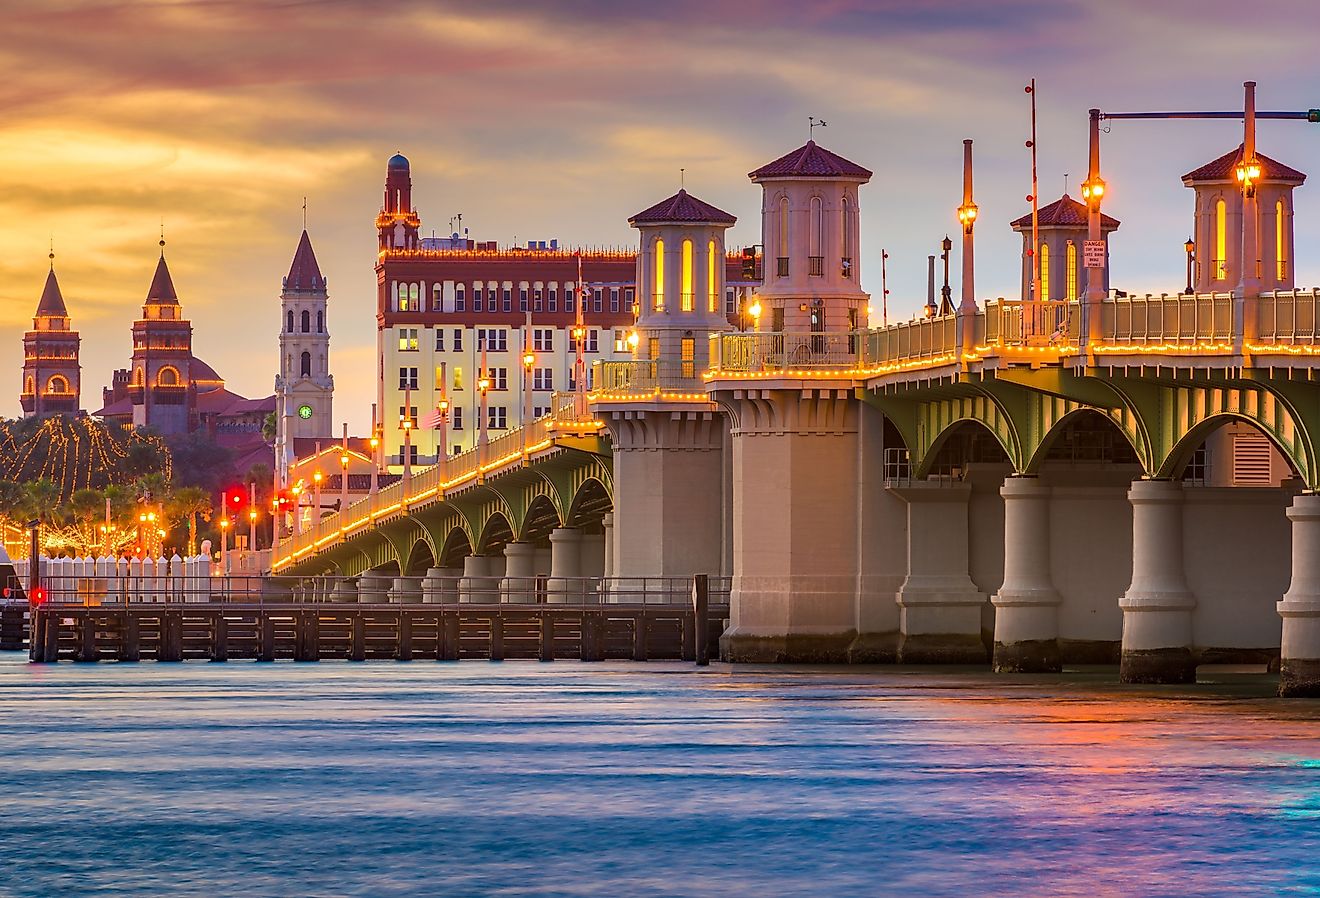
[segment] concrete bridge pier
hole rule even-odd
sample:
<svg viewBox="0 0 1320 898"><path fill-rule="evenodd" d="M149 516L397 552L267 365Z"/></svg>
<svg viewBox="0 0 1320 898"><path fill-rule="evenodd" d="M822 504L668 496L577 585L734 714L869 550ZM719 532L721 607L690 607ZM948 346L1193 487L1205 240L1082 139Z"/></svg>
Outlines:
<svg viewBox="0 0 1320 898"><path fill-rule="evenodd" d="M550 535L551 551L551 569L547 585L547 603L575 603L585 601L578 586L579 582L576 578L581 577L582 533L578 528L563 527L552 530Z"/></svg>
<svg viewBox="0 0 1320 898"><path fill-rule="evenodd" d="M392 579L387 575L369 571L361 575L358 580L358 601L362 603L382 603L386 601Z"/></svg>
<svg viewBox="0 0 1320 898"><path fill-rule="evenodd" d="M900 613L899 663L978 664L987 662L987 651L981 635L982 612L986 598L969 576L968 504L972 489L969 483L932 480L918 481L892 490L908 503L908 574L897 594Z"/></svg>
<svg viewBox="0 0 1320 898"><path fill-rule="evenodd" d="M1132 483L1129 494L1133 517L1132 581L1119 603L1124 615L1119 679L1125 683L1194 683L1196 662L1191 649L1193 643L1192 616L1197 602L1186 582L1184 568L1183 523L1183 488L1181 482L1165 480L1139 480Z"/></svg>
<svg viewBox="0 0 1320 898"><path fill-rule="evenodd" d="M491 579L492 568L490 556L468 555L463 558L463 573L457 587L458 601L462 603L488 603L496 600Z"/></svg>
<svg viewBox="0 0 1320 898"><path fill-rule="evenodd" d="M1062 669L1059 644L1058 610L1062 600L1050 577L1050 508L1051 488L1035 477L1012 476L1005 479L1000 491L1004 504L1004 580L992 601L996 608L993 665L995 672L1057 672Z"/></svg>
<svg viewBox="0 0 1320 898"><path fill-rule="evenodd" d="M1279 694L1283 696L1320 696L1320 494L1310 493L1296 496L1286 514L1292 523L1292 577L1288 591L1276 606L1283 621L1281 655L1281 678Z"/></svg>
<svg viewBox="0 0 1320 898"><path fill-rule="evenodd" d="M733 576L729 630L720 639L722 658L734 662L846 663L857 635L859 464L858 403L850 389L812 387L792 389L720 389L719 401L732 415ZM710 515L710 525L720 528L720 514Z"/></svg>
<svg viewBox="0 0 1320 898"><path fill-rule="evenodd" d="M456 579L462 576L462 569L431 567L427 571L422 587L422 602L427 603L449 603L457 601Z"/></svg>
<svg viewBox="0 0 1320 898"><path fill-rule="evenodd" d="M532 542L508 542L504 547L505 567L505 574L499 585L501 603L531 603L535 601L535 559L536 547Z"/></svg>
<svg viewBox="0 0 1320 898"><path fill-rule="evenodd" d="M416 603L422 601L422 587L420 582L414 578L403 576L394 577L389 592L389 601L393 603Z"/></svg>

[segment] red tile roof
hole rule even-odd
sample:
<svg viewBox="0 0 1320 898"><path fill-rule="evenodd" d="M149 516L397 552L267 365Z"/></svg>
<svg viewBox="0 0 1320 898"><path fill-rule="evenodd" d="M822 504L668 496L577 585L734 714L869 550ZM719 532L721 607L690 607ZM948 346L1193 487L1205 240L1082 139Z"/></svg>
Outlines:
<svg viewBox="0 0 1320 898"><path fill-rule="evenodd" d="M1236 167L1242 157L1243 147L1241 143L1237 148L1182 176L1183 182L1188 186L1196 182L1219 181L1236 181ZM1261 153L1256 153L1257 158L1261 166L1262 176L1257 183L1280 182L1299 185L1304 182L1306 175Z"/></svg>
<svg viewBox="0 0 1320 898"><path fill-rule="evenodd" d="M294 256L289 273L285 280L285 289L310 292L325 290L325 281L320 271L309 237L308 232L304 229Z"/></svg>
<svg viewBox="0 0 1320 898"><path fill-rule="evenodd" d="M693 223L735 224L736 217L687 193L684 189L680 189L676 194L629 218L630 227L640 224Z"/></svg>
<svg viewBox="0 0 1320 898"><path fill-rule="evenodd" d="M68 318L68 312L54 272L52 267L48 275L39 303L36 313L36 317L45 317Z"/></svg>
<svg viewBox="0 0 1320 898"><path fill-rule="evenodd" d="M178 299L163 252L160 258L147 295L147 304L153 304L179 305Z"/></svg>
<svg viewBox="0 0 1320 898"><path fill-rule="evenodd" d="M1078 227L1085 228L1087 224L1087 206L1065 194L1060 199L1038 209L1037 218L1038 226L1061 227ZM1101 212L1101 230L1114 230L1119 226L1120 221ZM1029 213L1011 222L1011 227L1017 230L1031 227L1031 215Z"/></svg>
<svg viewBox="0 0 1320 898"><path fill-rule="evenodd" d="M749 173L748 177L754 181L763 178L816 177L823 178L870 179L872 172L820 146L809 140L805 145Z"/></svg>
<svg viewBox="0 0 1320 898"><path fill-rule="evenodd" d="M130 396L126 396L121 399L108 405L97 411L92 413L92 416L104 418L122 417L127 416L131 417L133 408Z"/></svg>

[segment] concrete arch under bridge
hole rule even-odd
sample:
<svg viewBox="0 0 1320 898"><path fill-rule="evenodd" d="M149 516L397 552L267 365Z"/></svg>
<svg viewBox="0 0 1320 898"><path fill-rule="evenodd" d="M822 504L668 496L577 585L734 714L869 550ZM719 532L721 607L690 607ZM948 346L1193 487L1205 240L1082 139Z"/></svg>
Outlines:
<svg viewBox="0 0 1320 898"><path fill-rule="evenodd" d="M548 553L553 532L569 528L601 533L604 520L613 508L613 476L607 456L571 449L529 461L525 465L472 481L462 487L411 505L404 511L347 534L326 547L278 570L276 574L302 576L321 574L354 577L371 572L421 576L434 567L460 573L468 556L498 558L512 542L538 545Z"/></svg>

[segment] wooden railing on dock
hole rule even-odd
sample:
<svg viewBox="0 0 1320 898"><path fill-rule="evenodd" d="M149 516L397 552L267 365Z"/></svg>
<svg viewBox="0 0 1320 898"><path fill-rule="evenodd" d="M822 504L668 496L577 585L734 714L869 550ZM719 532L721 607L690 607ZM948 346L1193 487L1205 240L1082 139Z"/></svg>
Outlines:
<svg viewBox="0 0 1320 898"><path fill-rule="evenodd" d="M46 603L30 610L30 659L35 662L92 661L274 660L467 659L686 660L704 664L729 615L728 600L711 602L710 578L693 577L685 601L646 602L646 595L632 594L632 602L525 603L288 601L128 602L117 604Z"/></svg>

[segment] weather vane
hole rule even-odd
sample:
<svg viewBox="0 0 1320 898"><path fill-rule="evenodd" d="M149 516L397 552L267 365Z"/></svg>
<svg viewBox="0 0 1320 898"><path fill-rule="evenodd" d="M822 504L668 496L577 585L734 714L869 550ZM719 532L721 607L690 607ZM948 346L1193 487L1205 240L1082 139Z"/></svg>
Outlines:
<svg viewBox="0 0 1320 898"><path fill-rule="evenodd" d="M814 139L814 127L827 127L827 122L822 119L817 119L813 116L809 116L809 139Z"/></svg>

